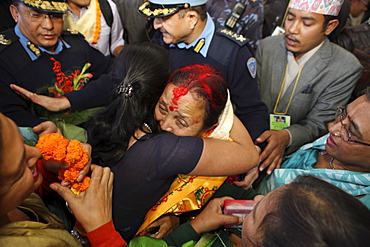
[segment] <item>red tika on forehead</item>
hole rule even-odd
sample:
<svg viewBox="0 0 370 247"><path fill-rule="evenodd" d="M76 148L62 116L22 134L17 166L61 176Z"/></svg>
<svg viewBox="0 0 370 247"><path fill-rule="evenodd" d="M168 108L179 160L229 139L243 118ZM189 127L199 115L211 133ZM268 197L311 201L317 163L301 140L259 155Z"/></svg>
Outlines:
<svg viewBox="0 0 370 247"><path fill-rule="evenodd" d="M169 105L169 110L171 111L175 111L173 110L178 109L178 107L170 106Z"/></svg>
<svg viewBox="0 0 370 247"><path fill-rule="evenodd" d="M174 88L172 92L173 92L174 98L173 96L172 102L174 105L178 105L178 101L180 97L186 95L188 92L188 88L186 88L182 86L181 86L177 88Z"/></svg>

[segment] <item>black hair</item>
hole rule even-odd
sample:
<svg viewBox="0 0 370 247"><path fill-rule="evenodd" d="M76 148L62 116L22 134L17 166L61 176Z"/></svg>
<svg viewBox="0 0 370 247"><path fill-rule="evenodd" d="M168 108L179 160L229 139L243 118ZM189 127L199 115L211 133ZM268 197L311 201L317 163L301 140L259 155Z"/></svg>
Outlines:
<svg viewBox="0 0 370 247"><path fill-rule="evenodd" d="M117 163L124 155L127 149L130 138L134 136L135 131L139 129L145 132L142 126L145 123L149 125L154 134L159 132L158 124L154 118L154 112L155 106L165 87L171 71L168 53L165 49L157 45L147 42L126 45L119 55L116 59L113 73L117 73L122 81L119 87L127 90L117 94L115 99L104 109L92 118L89 125L89 142L93 148L92 156L94 161L99 160L102 164ZM131 92L127 91L131 87Z"/></svg>
<svg viewBox="0 0 370 247"><path fill-rule="evenodd" d="M334 246L338 247L343 246L368 246L370 239L370 210L356 198L337 187L322 180L311 176L300 176L283 189L278 191L275 195L275 210L264 217L258 229L258 239L262 239L261 246L280 246L289 247Z"/></svg>

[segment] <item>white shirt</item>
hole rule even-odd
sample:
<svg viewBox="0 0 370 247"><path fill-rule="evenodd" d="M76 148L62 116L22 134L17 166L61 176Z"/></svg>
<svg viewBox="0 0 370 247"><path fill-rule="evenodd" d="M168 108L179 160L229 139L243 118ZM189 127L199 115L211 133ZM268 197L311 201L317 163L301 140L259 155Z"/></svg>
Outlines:
<svg viewBox="0 0 370 247"><path fill-rule="evenodd" d="M322 46L323 42L321 44L304 54L300 59L296 60L295 61L294 55L292 52L288 51L287 56L288 65L288 69L286 73L286 78L283 90L283 96L287 89L296 77L298 75L299 71L312 56L316 53L318 49Z"/></svg>
<svg viewBox="0 0 370 247"><path fill-rule="evenodd" d="M100 36L96 44L89 44L93 47L99 50L105 55L113 54L113 51L119 46L123 46L124 44L123 35L124 31L119 13L116 4L112 0L108 0L113 14L113 21L111 29L106 22L104 17L102 13L100 20L101 24ZM80 12L80 16L77 16L69 7L67 13L68 15L69 13L75 22L87 11L88 7L83 7ZM111 43L110 41L111 38Z"/></svg>

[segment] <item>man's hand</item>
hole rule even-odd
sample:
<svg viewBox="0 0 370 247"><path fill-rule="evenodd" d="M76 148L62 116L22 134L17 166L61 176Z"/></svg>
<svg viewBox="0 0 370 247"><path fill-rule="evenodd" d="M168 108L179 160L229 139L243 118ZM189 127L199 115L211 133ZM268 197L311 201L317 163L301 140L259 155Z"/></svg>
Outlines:
<svg viewBox="0 0 370 247"><path fill-rule="evenodd" d="M180 222L179 218L176 216L171 214L167 214L160 217L145 228L139 235L143 235L161 239L164 238L179 226ZM151 229L155 229L157 228L159 227L158 231L156 233L149 233L150 232L151 232ZM149 232L147 233L149 234L145 234L145 232Z"/></svg>
<svg viewBox="0 0 370 247"><path fill-rule="evenodd" d="M235 185L236 185L245 189L246 190L250 189L255 180L257 180L257 179L259 175L258 171L258 167L256 166L246 173L244 180L240 181L234 181Z"/></svg>
<svg viewBox="0 0 370 247"><path fill-rule="evenodd" d="M76 195L68 188L64 187L57 183L50 184L50 187L57 192L66 201L73 212L76 218L82 225L87 232L92 231L109 222L112 218L112 193L114 176L109 167L104 167L93 165L91 167L92 172L91 177L90 186L86 191L82 192L78 195Z"/></svg>
<svg viewBox="0 0 370 247"><path fill-rule="evenodd" d="M45 121L34 127L33 128L32 130L40 135L38 136L40 137L45 134L51 133L55 133L62 134L60 130L55 124L54 122L50 121Z"/></svg>
<svg viewBox="0 0 370 247"><path fill-rule="evenodd" d="M242 224L243 218L231 215L223 215L223 209L225 200L234 200L230 197L223 197L221 198L217 198L212 200L196 218L190 222L191 225L195 231L199 234L208 232L216 229L223 225L228 224Z"/></svg>
<svg viewBox="0 0 370 247"><path fill-rule="evenodd" d="M71 107L71 105L68 99L64 97L60 98L55 98L42 95L38 95L27 90L21 87L14 84L10 84L10 86L16 93L20 95L25 99L29 100L41 106L50 111L55 112L65 110Z"/></svg>
<svg viewBox="0 0 370 247"><path fill-rule="evenodd" d="M289 143L290 137L288 131L283 129L284 130L270 130L266 131L256 139L256 142L261 143L267 141L268 144L260 156L262 163L259 168L261 171L268 167L267 174L270 175L275 168L280 168L281 163L284 156L285 150Z"/></svg>

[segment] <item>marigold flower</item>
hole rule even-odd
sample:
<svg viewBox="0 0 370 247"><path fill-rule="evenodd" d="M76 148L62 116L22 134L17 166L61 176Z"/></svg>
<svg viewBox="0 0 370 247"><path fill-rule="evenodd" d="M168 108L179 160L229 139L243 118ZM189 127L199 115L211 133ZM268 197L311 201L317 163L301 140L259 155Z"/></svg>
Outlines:
<svg viewBox="0 0 370 247"><path fill-rule="evenodd" d="M50 133L52 134L47 134L40 137L37 144L36 143L36 148L40 149L42 155L45 160L49 160L64 161L66 154L66 149L69 141L62 136L56 133Z"/></svg>
<svg viewBox="0 0 370 247"><path fill-rule="evenodd" d="M41 152L44 159L47 160L53 160L65 162L68 166L68 170L60 169L58 172L58 177L60 180L64 180L71 183L74 193L76 191L81 192L86 190L89 186L90 177L85 177L82 183L76 181L80 173L88 162L89 158L88 153L82 146L81 142L77 140L72 140L70 141L61 135L56 133L47 134L40 137L36 146Z"/></svg>

